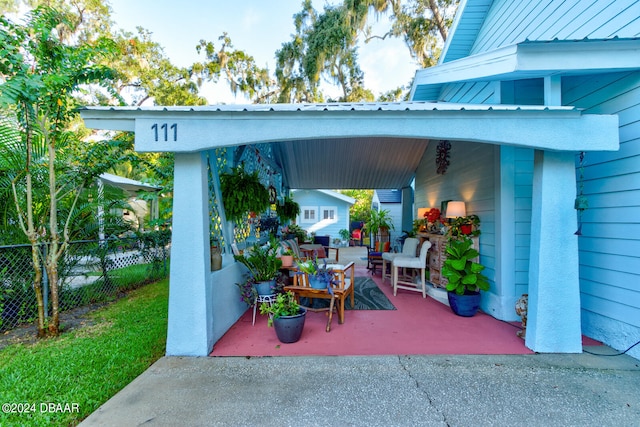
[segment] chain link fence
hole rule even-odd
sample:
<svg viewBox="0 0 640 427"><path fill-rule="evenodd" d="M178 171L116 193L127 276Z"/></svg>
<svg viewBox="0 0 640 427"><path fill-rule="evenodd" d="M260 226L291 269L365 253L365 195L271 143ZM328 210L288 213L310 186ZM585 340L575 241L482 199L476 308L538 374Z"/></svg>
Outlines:
<svg viewBox="0 0 640 427"><path fill-rule="evenodd" d="M59 311L63 312L73 308L116 299L121 293L168 276L170 241L170 232L155 231L128 238L109 239L101 241L76 241L70 243L66 252L59 262ZM35 275L31 245L0 246L0 332L10 330L21 324L34 322L37 317L37 304L33 283ZM49 284L43 262L46 256L47 246L43 244L38 247L40 261L44 277L42 285L47 313L50 313Z"/></svg>

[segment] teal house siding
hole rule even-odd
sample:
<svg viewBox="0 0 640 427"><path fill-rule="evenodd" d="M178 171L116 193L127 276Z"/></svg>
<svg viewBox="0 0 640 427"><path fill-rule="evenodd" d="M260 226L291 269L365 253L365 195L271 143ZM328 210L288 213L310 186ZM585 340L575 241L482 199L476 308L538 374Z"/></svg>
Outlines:
<svg viewBox="0 0 640 427"><path fill-rule="evenodd" d="M339 230L344 229L349 230L349 208L355 201L351 198L329 190L293 190L293 200L300 205L302 211L295 222L308 232L312 232L319 236L329 235L332 240L339 238ZM323 211L335 209L335 218L324 219ZM314 210L315 214L313 219L305 219L305 210Z"/></svg>
<svg viewBox="0 0 640 427"><path fill-rule="evenodd" d="M619 37L636 37L640 35L640 3L636 0L589 0L577 1L542 0L538 1L494 1L470 53L475 54L522 42L526 40L535 41L558 40L574 40Z"/></svg>
<svg viewBox="0 0 640 427"><path fill-rule="evenodd" d="M412 99L467 104L553 105L576 106L588 114L616 115L619 119L619 151L586 152L582 169L576 152L576 182L566 183L581 188L590 206L582 215L582 234L578 239L581 327L582 333L621 350L626 349L640 339L640 70L607 69L607 63L588 54L591 44L597 40L612 40L611 52L616 52L621 38L635 44L640 36L640 0L587 0L583 1L543 0L534 2L498 0L463 0L440 63L461 78L448 80L445 73L437 70L427 74L423 84L418 73ZM509 319L510 300L529 291L532 229L534 163L534 150L504 146L495 147L495 158L492 163L495 200L495 209L481 213L476 209L486 206L487 200L482 193L473 193L467 205L470 212L478 213L482 219L481 261L490 267L492 283L488 306L481 307L498 318ZM435 148L430 146L416 175L416 207L428 206L431 201L460 197L459 192L464 186L477 185L480 175L485 180L490 171L476 168L460 171L456 162L464 165L464 160L454 157L457 146L464 146L466 156L479 160L473 142L452 142L452 171L442 178L431 172ZM516 45L535 48L544 58L546 45L531 42L549 42L549 53L566 40L572 41L582 58L570 57L584 68L578 72L563 69L563 65L576 67L575 63L563 62L565 58L548 56L552 69L536 70L534 65L524 73L504 67L493 76L488 65L512 54ZM558 92L547 92L549 82L557 83ZM565 142L568 151L577 141L569 139ZM628 352L640 358L640 347ZM457 60L469 61L457 68L453 67ZM477 66L486 67L476 74L471 71ZM623 55L639 55L637 48ZM550 93L560 93L554 98L544 99Z"/></svg>
<svg viewBox="0 0 640 427"><path fill-rule="evenodd" d="M582 317L583 329L592 336L607 341L620 348L628 346L630 340L637 336L640 325L640 72L566 78L564 86L563 103L575 105L594 113L617 114L620 119L620 151L608 153L585 153L582 185L589 202L589 209L584 210L582 234L579 240Z"/></svg>

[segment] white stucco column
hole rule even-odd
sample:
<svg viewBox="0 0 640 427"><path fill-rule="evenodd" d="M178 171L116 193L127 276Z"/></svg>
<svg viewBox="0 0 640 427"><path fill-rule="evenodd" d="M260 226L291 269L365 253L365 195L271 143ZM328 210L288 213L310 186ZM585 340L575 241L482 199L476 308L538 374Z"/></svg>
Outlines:
<svg viewBox="0 0 640 427"><path fill-rule="evenodd" d="M581 338L578 242L575 234L577 223L574 202L576 194L575 183L575 162L573 152L535 151L534 165L530 257L528 319L525 345L536 352L578 353L582 351Z"/></svg>
<svg viewBox="0 0 640 427"><path fill-rule="evenodd" d="M166 355L207 356L213 345L212 326L209 319L211 299L208 282L210 278L209 241L208 187L206 158L203 153L175 153L172 238L169 305Z"/></svg>

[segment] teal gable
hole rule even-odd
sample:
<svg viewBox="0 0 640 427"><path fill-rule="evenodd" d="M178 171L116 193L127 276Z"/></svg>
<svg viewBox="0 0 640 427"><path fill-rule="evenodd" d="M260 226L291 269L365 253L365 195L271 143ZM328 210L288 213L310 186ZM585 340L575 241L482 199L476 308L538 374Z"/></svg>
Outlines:
<svg viewBox="0 0 640 427"><path fill-rule="evenodd" d="M548 310L552 304L569 311L573 298L564 293L573 274L561 266L554 266L553 252L558 248L544 247L545 233L553 240L554 223L539 219L558 203L553 197L568 193L562 185L546 187L537 177L558 173L557 169L546 170L542 158L552 156L553 152L505 145L483 145L468 141L452 141L450 169L445 176L437 175L432 165L436 152L431 143L416 174L416 206L435 206L439 200L462 198L467 201L467 209L482 218L481 258L492 281L492 291L483 301L483 309L499 318L510 319L514 301L527 292L531 303L526 345L542 352L549 342L563 339L565 323L577 323L581 333L623 351L640 341L640 4L635 0L575 2L550 0L530 2L462 0L438 66L417 71L410 100L464 104L573 106L588 114L617 115L619 122L619 151L581 151L572 148L579 142L568 137L564 149L572 155L574 172L566 175L565 185L588 200L588 209L572 213L581 230L558 244L560 253L571 250L569 241L577 240L578 252L579 312L569 320L558 322L559 316ZM640 359L640 347L636 346L628 353ZM540 188L546 188L547 196L539 196ZM548 276L546 271L554 269L556 276Z"/></svg>

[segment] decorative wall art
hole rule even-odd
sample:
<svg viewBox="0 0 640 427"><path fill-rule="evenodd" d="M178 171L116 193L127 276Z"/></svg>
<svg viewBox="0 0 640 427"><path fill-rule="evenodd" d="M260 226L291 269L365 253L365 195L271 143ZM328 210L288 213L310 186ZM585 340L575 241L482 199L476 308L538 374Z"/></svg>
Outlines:
<svg viewBox="0 0 640 427"><path fill-rule="evenodd" d="M449 156L449 152L451 148L450 142L446 140L442 140L437 146L436 159L437 174L444 175L450 163Z"/></svg>

